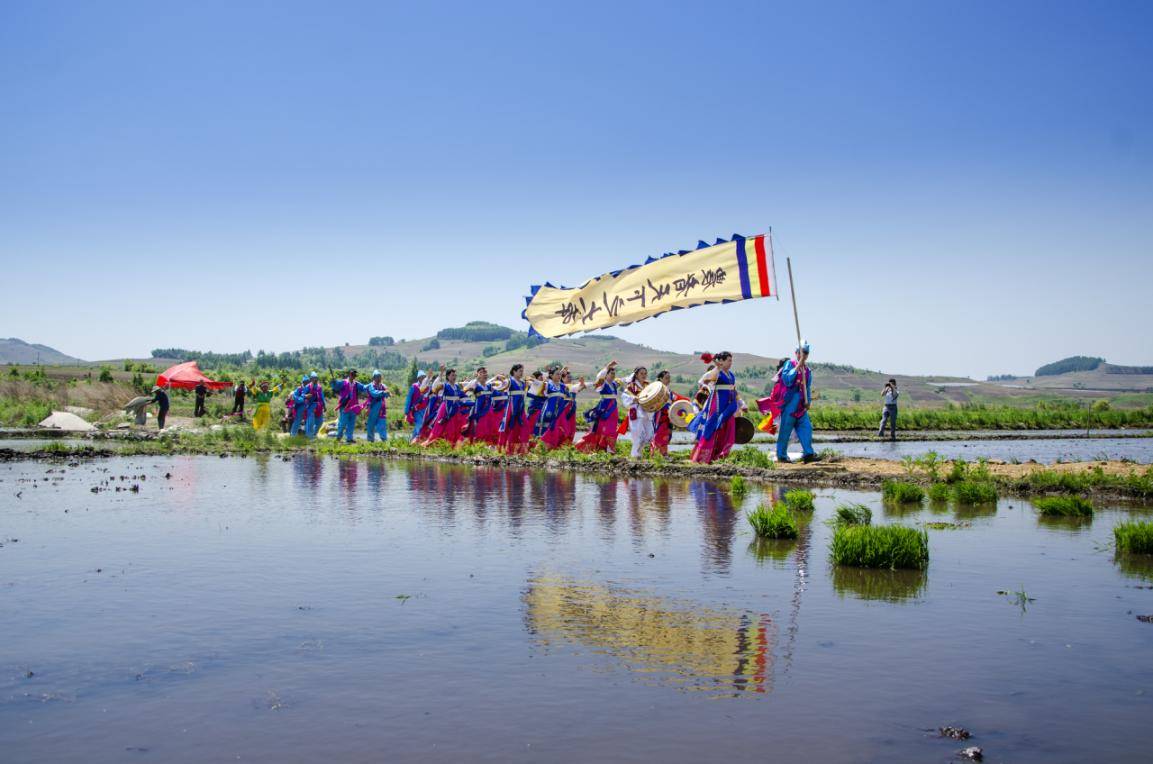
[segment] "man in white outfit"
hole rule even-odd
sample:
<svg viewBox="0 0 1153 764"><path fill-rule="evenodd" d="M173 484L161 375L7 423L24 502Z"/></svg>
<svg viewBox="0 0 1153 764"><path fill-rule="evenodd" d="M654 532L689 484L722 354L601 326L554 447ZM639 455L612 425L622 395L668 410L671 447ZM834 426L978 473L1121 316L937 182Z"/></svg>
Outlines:
<svg viewBox="0 0 1153 764"><path fill-rule="evenodd" d="M648 383L646 367L637 367L627 381L622 392L622 400L627 410L630 436L632 443L631 454L632 458L640 458L643 454L644 448L650 445L654 436L654 427L653 416L641 408L638 401L638 397Z"/></svg>

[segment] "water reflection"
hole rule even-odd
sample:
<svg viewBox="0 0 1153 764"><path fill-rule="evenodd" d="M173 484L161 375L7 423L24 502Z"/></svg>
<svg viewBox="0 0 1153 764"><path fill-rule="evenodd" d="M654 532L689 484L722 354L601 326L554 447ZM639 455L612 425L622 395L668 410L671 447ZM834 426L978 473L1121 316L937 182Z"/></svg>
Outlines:
<svg viewBox="0 0 1153 764"><path fill-rule="evenodd" d="M689 491L697 506L698 513L702 526L702 552L705 571L728 575L731 569L733 537L741 514L735 507L731 495L715 483L703 481L690 481Z"/></svg>
<svg viewBox="0 0 1153 764"><path fill-rule="evenodd" d="M954 514L957 519L970 519L986 517L994 517L997 512L997 502L990 502L975 504L956 504Z"/></svg>
<svg viewBox="0 0 1153 764"><path fill-rule="evenodd" d="M1087 531L1091 528L1093 520L1093 516L1073 517L1048 516L1038 514L1037 519L1038 527L1050 530L1076 533Z"/></svg>
<svg viewBox="0 0 1153 764"><path fill-rule="evenodd" d="M798 539L769 539L757 537L748 545L748 552L752 554L759 564L770 564L775 568L785 568L788 557L798 546Z"/></svg>
<svg viewBox="0 0 1153 764"><path fill-rule="evenodd" d="M1144 581L1153 582L1153 555L1148 555L1124 553L1116 553L1114 560L1119 571L1126 576Z"/></svg>
<svg viewBox="0 0 1153 764"><path fill-rule="evenodd" d="M320 485L326 459L314 455L298 455L292 459L292 468L294 481L297 487L315 491Z"/></svg>
<svg viewBox="0 0 1153 764"><path fill-rule="evenodd" d="M616 658L629 671L642 680L650 679L685 690L710 692L738 696L745 692L768 693L772 688L773 645L776 639L776 626L768 615L743 611L712 609L693 602L682 602L619 586L545 576L531 579L523 597L526 628L545 649L557 642L576 643Z"/></svg>
<svg viewBox="0 0 1153 764"><path fill-rule="evenodd" d="M927 580L926 571L908 570L881 570L831 565L833 589L843 598L849 596L864 600L873 600L889 602L902 602L918 597L923 593Z"/></svg>

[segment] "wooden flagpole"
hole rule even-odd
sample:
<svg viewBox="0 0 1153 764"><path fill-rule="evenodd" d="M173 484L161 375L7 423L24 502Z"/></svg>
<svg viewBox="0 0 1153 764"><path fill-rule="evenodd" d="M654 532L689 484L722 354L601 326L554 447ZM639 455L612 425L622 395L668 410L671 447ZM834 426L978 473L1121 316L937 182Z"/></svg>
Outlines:
<svg viewBox="0 0 1153 764"><path fill-rule="evenodd" d="M798 365L804 362L801 357L802 351L802 336L800 331L797 305L793 274L791 263L791 258L786 258L792 304L797 338L796 348ZM801 372L800 376L801 390L804 402L807 406L809 402L805 380L805 374Z"/></svg>

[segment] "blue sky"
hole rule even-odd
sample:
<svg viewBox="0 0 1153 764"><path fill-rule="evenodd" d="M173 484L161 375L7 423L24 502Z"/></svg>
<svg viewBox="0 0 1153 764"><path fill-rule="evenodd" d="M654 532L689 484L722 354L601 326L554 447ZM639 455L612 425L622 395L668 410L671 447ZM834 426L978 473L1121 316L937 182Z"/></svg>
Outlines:
<svg viewBox="0 0 1153 764"><path fill-rule="evenodd" d="M1153 363L1153 5L1146 3L438 3L9 3L0 4L0 253L6 276L0 304L0 336L16 336L89 359L144 354L156 346L282 350L389 335L411 338L477 318L523 328L519 314L529 283L569 283L707 239L774 228L782 278L785 254L794 258L802 329L816 358L898 373L1021 373L1068 354L1094 354L1122 363ZM655 347L786 353L794 332L788 302L758 301L679 312L612 332Z"/></svg>

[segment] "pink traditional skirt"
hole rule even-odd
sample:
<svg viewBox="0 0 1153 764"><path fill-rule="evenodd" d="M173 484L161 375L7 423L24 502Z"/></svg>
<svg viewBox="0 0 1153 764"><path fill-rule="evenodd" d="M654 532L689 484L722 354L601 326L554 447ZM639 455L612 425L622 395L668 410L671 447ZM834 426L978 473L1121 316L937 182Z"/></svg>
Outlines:
<svg viewBox="0 0 1153 764"><path fill-rule="evenodd" d="M707 439L698 439L691 456L691 461L696 463L707 464L726 457L735 443L735 416L730 416L714 433L712 437Z"/></svg>
<svg viewBox="0 0 1153 764"><path fill-rule="evenodd" d="M559 448L569 442L569 438L566 427L566 419L562 417L554 421L551 427L542 435L541 440L548 448L553 449Z"/></svg>
<svg viewBox="0 0 1153 764"><path fill-rule="evenodd" d="M495 445L498 441L500 433L499 428L503 415L503 411L490 410L475 422L472 437L473 442L482 442Z"/></svg>
<svg viewBox="0 0 1153 764"><path fill-rule="evenodd" d="M615 451L618 434L618 421L616 415L603 419L597 420L594 426L581 440L577 445L578 449L585 452L606 451Z"/></svg>
<svg viewBox="0 0 1153 764"><path fill-rule="evenodd" d="M440 440L444 440L454 446L459 442L468 419L467 413L461 408L451 417L444 416L448 404L442 404L441 408L426 440L426 444Z"/></svg>
<svg viewBox="0 0 1153 764"><path fill-rule="evenodd" d="M666 456L668 455L668 447L671 440L671 426L668 418L667 413L662 415L657 425L655 434L651 443L651 450L655 453L660 453Z"/></svg>

